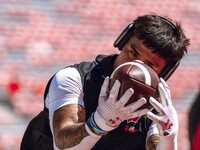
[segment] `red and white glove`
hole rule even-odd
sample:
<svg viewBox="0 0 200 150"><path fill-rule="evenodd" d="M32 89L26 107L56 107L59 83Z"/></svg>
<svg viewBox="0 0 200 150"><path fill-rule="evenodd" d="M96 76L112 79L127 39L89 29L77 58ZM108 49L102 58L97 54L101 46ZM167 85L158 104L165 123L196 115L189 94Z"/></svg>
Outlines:
<svg viewBox="0 0 200 150"><path fill-rule="evenodd" d="M157 147L157 150L165 150L163 149L172 150L176 150L177 148L177 143L178 125L178 118L177 113L173 105L172 106L170 90L166 82L161 77L161 82L159 83L158 88L160 95L160 99L161 97L162 104L157 101L153 98L151 96L150 101L151 105L157 110L158 114L159 115L156 115L149 111L147 114L147 117L153 121L156 122L158 130L159 130L160 138L159 143Z"/></svg>
<svg viewBox="0 0 200 150"><path fill-rule="evenodd" d="M99 97L99 103L97 109L94 114L94 120L97 126L101 129L105 131L109 131L115 129L119 124L125 120L128 120L133 118L140 117L148 112L148 109L138 110L137 109L147 102L145 98L140 98L137 102L130 104L126 106L125 105L128 101L134 92L133 89L128 89L122 97L118 100L118 94L120 87L121 83L117 80L116 80L108 96L109 78L110 77L106 77L102 86Z"/></svg>

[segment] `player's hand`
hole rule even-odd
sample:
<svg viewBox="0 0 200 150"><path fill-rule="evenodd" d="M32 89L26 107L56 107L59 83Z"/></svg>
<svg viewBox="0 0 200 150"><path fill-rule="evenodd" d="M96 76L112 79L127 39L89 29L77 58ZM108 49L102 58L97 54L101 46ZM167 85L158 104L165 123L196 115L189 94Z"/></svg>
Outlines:
<svg viewBox="0 0 200 150"><path fill-rule="evenodd" d="M149 111L147 114L147 117L153 121L156 122L159 132L161 136L165 136L174 134L176 136L178 132L178 120L177 113L173 105L172 106L170 90L166 82L161 78L161 82L159 83L158 88L160 95L160 99L161 97L162 104L157 101L153 98L151 96L150 101L151 105L157 110L158 114L159 115L156 115Z"/></svg>
<svg viewBox="0 0 200 150"><path fill-rule="evenodd" d="M137 109L147 102L145 98L143 98L139 99L138 101L129 105L125 106L125 105L128 101L134 92L133 89L128 89L122 97L118 100L118 94L120 87L120 83L117 79L108 95L109 79L109 77L106 77L101 89L99 97L99 103L97 109L94 114L94 121L96 122L97 126L103 130L108 131L112 130L118 126L119 124L125 120L131 119L133 118L140 117L148 112L148 109L138 110Z"/></svg>

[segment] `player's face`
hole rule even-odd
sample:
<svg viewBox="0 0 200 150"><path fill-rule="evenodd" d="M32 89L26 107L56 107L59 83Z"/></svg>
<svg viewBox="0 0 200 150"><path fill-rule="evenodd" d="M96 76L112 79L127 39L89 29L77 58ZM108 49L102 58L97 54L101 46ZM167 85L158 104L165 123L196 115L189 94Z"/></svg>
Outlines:
<svg viewBox="0 0 200 150"><path fill-rule="evenodd" d="M152 49L147 49L149 48L145 47L143 43L135 37L132 37L124 46L122 49L122 50L114 63L114 69L121 64L126 62L130 62L134 60L140 60L147 64L154 69L157 74L159 74L166 64L166 60L160 57L156 54L154 54L152 53Z"/></svg>

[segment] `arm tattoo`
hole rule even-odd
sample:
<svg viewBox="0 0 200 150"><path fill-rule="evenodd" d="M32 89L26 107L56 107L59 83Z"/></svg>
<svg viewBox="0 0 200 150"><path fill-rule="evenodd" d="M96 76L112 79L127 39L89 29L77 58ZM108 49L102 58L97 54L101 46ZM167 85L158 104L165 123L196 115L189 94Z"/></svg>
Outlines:
<svg viewBox="0 0 200 150"><path fill-rule="evenodd" d="M64 137L64 142L61 143L63 144L62 147L71 147L76 145L80 143L84 137L88 136L88 134L86 130L85 131L85 127L84 123L78 123L80 124L65 126L67 127L63 129L63 133L62 131L60 135L63 139Z"/></svg>
<svg viewBox="0 0 200 150"><path fill-rule="evenodd" d="M75 104L72 104L65 106L55 111L54 115L53 124L54 130L55 142L57 147L63 149L75 146L81 142L83 138L89 135L85 129L85 111L83 107L79 105Z"/></svg>
<svg viewBox="0 0 200 150"><path fill-rule="evenodd" d="M147 139L146 144L146 149L149 150L156 150L157 146L159 142L159 135L157 134L155 134L151 136Z"/></svg>

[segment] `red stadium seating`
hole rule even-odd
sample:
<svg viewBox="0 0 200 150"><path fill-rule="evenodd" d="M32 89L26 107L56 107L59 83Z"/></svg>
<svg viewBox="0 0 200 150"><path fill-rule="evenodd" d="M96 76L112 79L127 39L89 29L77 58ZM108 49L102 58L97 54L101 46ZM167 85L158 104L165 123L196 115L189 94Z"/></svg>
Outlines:
<svg viewBox="0 0 200 150"><path fill-rule="evenodd" d="M139 15L148 14L152 12L169 17L181 22L184 27L186 33L191 40L191 44L188 54L172 77L168 81L171 91L173 99L176 105L182 104L185 109L192 101L193 94L200 88L200 55L199 51L200 45L200 22L199 20L200 2L191 0L179 0L175 1L171 0L156 0L144 1L140 0L136 1L130 0L87 0L55 1L51 0L47 1L33 0L12 0L10 1L0 0L1 4L0 23L0 67L1 65L0 76L1 80L0 85L0 93L10 98L6 100L6 104L12 107L12 110L1 108L1 103L5 103L5 98L0 99L0 125L15 125L17 116L21 119L30 118L37 114L43 107L43 92L49 78L58 70L70 64L76 63L87 60L91 62L97 54L103 54L118 53L119 51L113 47L113 42L123 29ZM179 144L180 150L188 150L187 129L187 110L178 107L180 121ZM18 134L0 133L0 149L12 150L18 149L23 130ZM189 99L186 105L184 99Z"/></svg>

